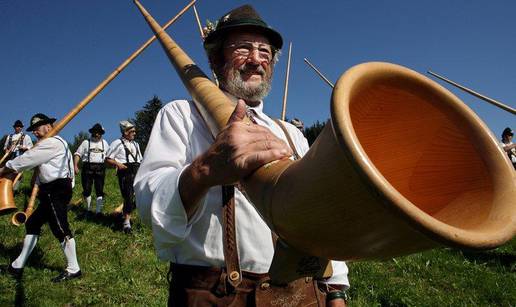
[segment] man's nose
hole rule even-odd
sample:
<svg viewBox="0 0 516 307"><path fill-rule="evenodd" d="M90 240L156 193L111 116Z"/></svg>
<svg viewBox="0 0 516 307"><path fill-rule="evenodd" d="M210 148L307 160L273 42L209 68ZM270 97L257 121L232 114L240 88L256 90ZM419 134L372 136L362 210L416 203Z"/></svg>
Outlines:
<svg viewBox="0 0 516 307"><path fill-rule="evenodd" d="M259 64L263 61L262 60L260 57L260 55L258 49L254 48L250 51L248 58L247 56L247 61L248 63Z"/></svg>

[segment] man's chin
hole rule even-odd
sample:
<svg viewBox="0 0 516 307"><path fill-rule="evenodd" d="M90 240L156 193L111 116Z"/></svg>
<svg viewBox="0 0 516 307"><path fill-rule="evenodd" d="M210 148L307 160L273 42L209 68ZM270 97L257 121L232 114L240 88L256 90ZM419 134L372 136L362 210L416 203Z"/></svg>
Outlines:
<svg viewBox="0 0 516 307"><path fill-rule="evenodd" d="M242 82L245 87L251 89L255 89L260 87L263 85L264 81L262 77L263 76L251 76L251 77L246 79Z"/></svg>

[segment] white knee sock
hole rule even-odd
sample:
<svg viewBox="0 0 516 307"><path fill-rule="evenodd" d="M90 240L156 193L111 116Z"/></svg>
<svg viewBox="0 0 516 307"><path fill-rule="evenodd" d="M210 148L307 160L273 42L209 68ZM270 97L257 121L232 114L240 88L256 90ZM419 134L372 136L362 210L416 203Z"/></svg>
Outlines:
<svg viewBox="0 0 516 307"><path fill-rule="evenodd" d="M64 253L67 261L67 266L66 270L70 273L77 273L80 269L77 259L76 252L76 246L74 238L67 240L65 239L61 244Z"/></svg>
<svg viewBox="0 0 516 307"><path fill-rule="evenodd" d="M103 197L101 196L99 197L97 197L96 202L96 213L100 213L102 212L103 204Z"/></svg>
<svg viewBox="0 0 516 307"><path fill-rule="evenodd" d="M123 227L126 228L131 228L130 217L131 216L127 216L124 218Z"/></svg>
<svg viewBox="0 0 516 307"><path fill-rule="evenodd" d="M38 235L26 235L24 239L23 247L21 252L17 259L12 263L12 267L17 269L22 268L24 267L26 263L28 258L36 245L38 239Z"/></svg>
<svg viewBox="0 0 516 307"><path fill-rule="evenodd" d="M91 195L87 197L85 197L85 198L87 206L87 211L90 211L91 207Z"/></svg>

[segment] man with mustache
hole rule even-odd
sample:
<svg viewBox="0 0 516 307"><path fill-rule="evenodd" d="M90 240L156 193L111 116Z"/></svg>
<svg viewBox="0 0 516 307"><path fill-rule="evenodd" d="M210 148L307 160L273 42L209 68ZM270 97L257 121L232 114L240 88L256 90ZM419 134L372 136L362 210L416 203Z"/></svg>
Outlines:
<svg viewBox="0 0 516 307"><path fill-rule="evenodd" d="M297 280L284 287L270 284L268 274L274 252L274 235L246 197L238 182L259 167L271 161L303 155L308 149L307 141L296 127L285 122L283 128L263 112L263 100L270 90L273 71L282 43L281 35L266 24L251 6L245 5L231 11L220 19L215 29L207 35L204 44L212 67L220 83L220 87L235 104L235 109L226 127L214 138L209 127L213 125L210 118L203 118L194 102L183 100L174 101L166 105L157 116L143 161L135 179L135 190L139 212L143 221L152 225L154 241L159 258L171 262L169 306L326 306L345 306L343 289L349 287L345 262L332 262L334 275L330 279L319 282L303 279ZM254 124L247 125L242 119L247 115Z"/></svg>

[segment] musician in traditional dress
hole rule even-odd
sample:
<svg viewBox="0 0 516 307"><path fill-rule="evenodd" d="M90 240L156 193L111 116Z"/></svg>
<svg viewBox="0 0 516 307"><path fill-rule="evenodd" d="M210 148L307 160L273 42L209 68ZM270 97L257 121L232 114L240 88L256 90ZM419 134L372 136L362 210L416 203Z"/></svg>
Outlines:
<svg viewBox="0 0 516 307"><path fill-rule="evenodd" d="M82 161L81 181L83 190L83 197L86 203L88 213L91 209L91 197L92 187L94 184L96 196L96 213L101 214L104 201L104 193L105 167L105 160L109 146L107 142L101 137L106 132L100 123L96 123L89 130L91 137L81 143L74 155L74 170L77 175L79 171L79 161Z"/></svg>
<svg viewBox="0 0 516 307"><path fill-rule="evenodd" d="M14 130L14 134L9 134L6 139L3 148L4 152L10 152L9 157L6 159L9 160L14 159L22 154L33 146L33 144L30 136L26 134L22 131L24 126L21 120L16 120L13 125Z"/></svg>
<svg viewBox="0 0 516 307"><path fill-rule="evenodd" d="M304 124L301 120L297 118L292 118L294 119L290 120L290 123L300 130L304 135Z"/></svg>
<svg viewBox="0 0 516 307"><path fill-rule="evenodd" d="M74 176L72 157L66 141L59 136L45 138L51 131L55 118L51 118L39 112L32 117L27 131L32 131L38 141L36 146L22 155L7 162L4 168L0 169L0 177L12 177L15 173L38 167L38 175L36 182L39 187L38 199L39 205L25 223L26 232L21 253L8 267L7 271L12 275L18 278L22 276L24 267L29 256L35 247L43 225L47 222L53 234L59 241L67 261L66 269L58 276L52 279L53 282L60 282L80 277L81 273L76 254L76 243L68 222L67 207L72 196Z"/></svg>
<svg viewBox="0 0 516 307"><path fill-rule="evenodd" d="M3 147L4 153L8 155L4 161L7 161L15 158L21 155L33 146L32 140L30 136L26 134L22 131L24 126L21 120L16 120L14 124L13 123L14 132L13 134L9 134L6 139ZM13 187L13 191L17 191L22 180L22 175L20 174Z"/></svg>
<svg viewBox="0 0 516 307"><path fill-rule="evenodd" d="M139 145L135 140L136 130L134 124L125 120L119 123L122 137L112 142L109 148L107 155L106 162L117 169L117 174L120 190L124 201L123 206L123 231L127 234L131 233L131 221L130 223L131 213L135 207L134 191L133 186L135 176L140 164L142 160L142 156Z"/></svg>
<svg viewBox="0 0 516 307"><path fill-rule="evenodd" d="M247 198L239 185L233 190L232 185L249 175L260 166L272 161L305 154L308 149L307 141L299 130L288 122L277 123L263 112L264 98L269 93L274 65L277 60L282 43L280 34L268 26L251 6L245 5L231 11L220 19L215 29L207 35L204 45L207 51L210 63L218 78L221 88L236 106L228 125L214 138L209 130L211 118L203 118L193 101L177 100L166 105L157 115L142 164L135 179L135 188L139 213L143 221L151 225L158 256L163 260L171 262L169 306L256 306L267 306L287 304L291 306L322 306L326 304L325 293L330 306L345 306L344 291L349 285L347 276L348 270L344 262L332 262L333 276L316 284L304 278L282 287L269 284L268 273L274 252L275 236ZM253 124L242 121L246 115L253 120Z"/></svg>
<svg viewBox="0 0 516 307"><path fill-rule="evenodd" d="M512 142L513 136L514 135L513 130L509 127L508 127L503 130L501 138L501 142L500 144L505 152L506 152L514 167L516 170L516 144Z"/></svg>

